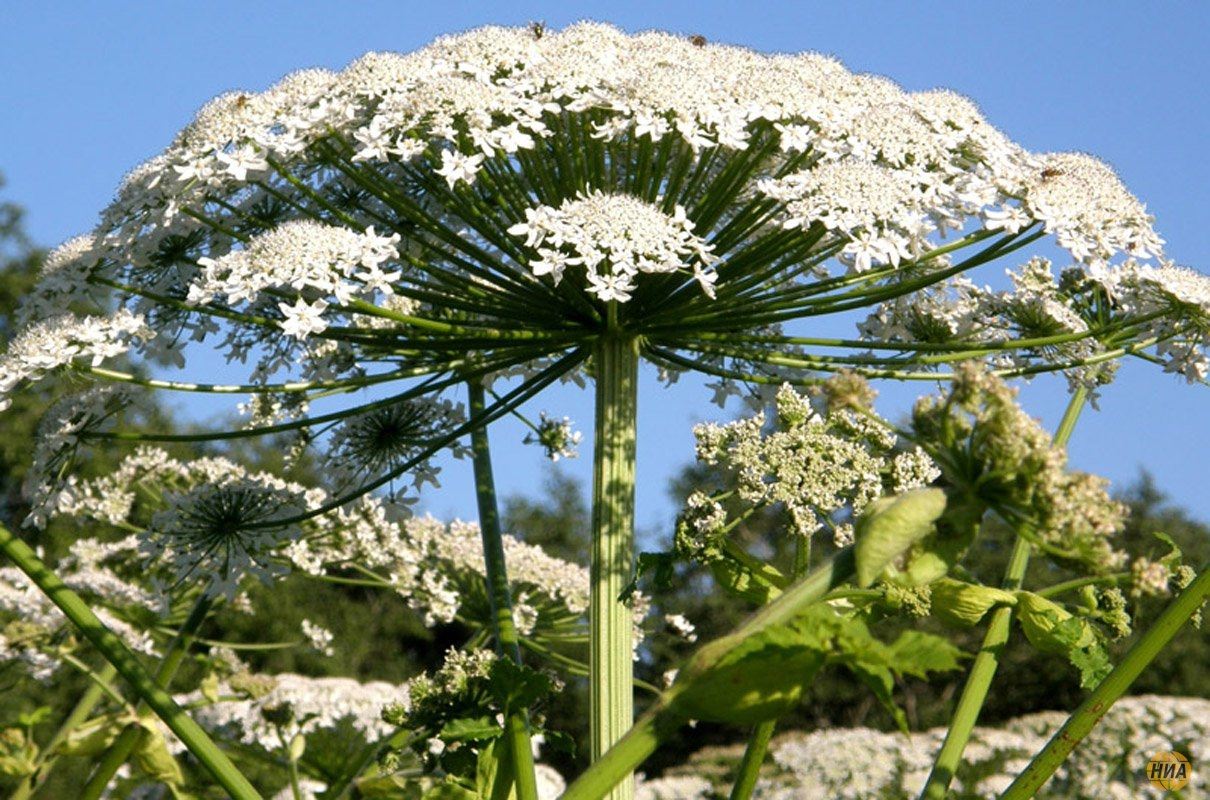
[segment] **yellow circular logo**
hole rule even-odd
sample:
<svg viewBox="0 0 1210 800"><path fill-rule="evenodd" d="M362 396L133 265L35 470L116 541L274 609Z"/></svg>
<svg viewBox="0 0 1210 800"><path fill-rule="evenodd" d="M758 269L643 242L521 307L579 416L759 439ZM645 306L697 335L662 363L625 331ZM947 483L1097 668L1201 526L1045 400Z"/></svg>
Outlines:
<svg viewBox="0 0 1210 800"><path fill-rule="evenodd" d="M1189 782L1191 775L1191 766L1187 757L1180 752L1172 751L1162 751L1152 755L1146 766L1146 778L1153 787L1171 791L1183 789Z"/></svg>

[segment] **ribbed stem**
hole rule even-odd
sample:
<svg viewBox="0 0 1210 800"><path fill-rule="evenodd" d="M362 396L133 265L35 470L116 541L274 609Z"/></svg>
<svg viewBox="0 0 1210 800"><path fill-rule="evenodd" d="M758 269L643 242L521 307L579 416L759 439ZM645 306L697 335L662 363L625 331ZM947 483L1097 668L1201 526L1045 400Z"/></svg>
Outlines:
<svg viewBox="0 0 1210 800"><path fill-rule="evenodd" d="M235 800L262 800L261 796L210 738L145 670L137 658L122 641L99 620L80 596L66 586L37 556L29 546L0 524L0 550L55 604L80 632L116 669L135 691L180 740L224 790Z"/></svg>
<svg viewBox="0 0 1210 800"><path fill-rule="evenodd" d="M661 745L675 738L686 721L673 710L676 698L684 689L683 685L674 683L636 723L630 731L572 783L559 800L600 800L619 784L627 781L635 769ZM788 622L809 605L820 600L830 591L851 579L855 569L854 550L850 547L841 551L810 574L791 586L773 602L762 608L730 634L701 646L682 668L682 676L690 671L701 675L749 637L766 628Z"/></svg>
<svg viewBox="0 0 1210 800"><path fill-rule="evenodd" d="M1000 800L1025 800L1034 796L1076 747L1188 620L1210 596L1210 568L1203 567L1201 574L1170 604L1152 626L1127 652L1121 661L1090 694L1001 796Z"/></svg>
<svg viewBox="0 0 1210 800"><path fill-rule="evenodd" d="M1003 649L1008 641L1013 609L1005 605L992 611L984 639L975 658L942 745L921 796L921 800L944 800L991 686ZM1018 533L1007 565L1002 587L1009 590L1019 589L1028 567L1031 547L1028 541ZM1082 386L1073 393L1053 440L1058 448L1066 445L1088 397L1088 390Z"/></svg>
<svg viewBox="0 0 1210 800"><path fill-rule="evenodd" d="M472 429L471 440L474 473L488 597L491 607L493 630L498 650L518 664L523 662L513 616L512 603L487 430L485 425ZM505 735L519 800L537 800L537 788L528 723L524 709L516 709L505 721ZM473 381L467 383L471 418L484 414L486 407L485 393L481 382Z"/></svg>
<svg viewBox="0 0 1210 800"><path fill-rule="evenodd" d="M590 626L591 756L595 762L626 734L633 722L633 626L631 608L619 599L632 576L633 559L638 350L637 341L606 330L593 350L596 375L596 413L594 442ZM633 780L628 774L605 796L610 800L629 800L633 795Z"/></svg>

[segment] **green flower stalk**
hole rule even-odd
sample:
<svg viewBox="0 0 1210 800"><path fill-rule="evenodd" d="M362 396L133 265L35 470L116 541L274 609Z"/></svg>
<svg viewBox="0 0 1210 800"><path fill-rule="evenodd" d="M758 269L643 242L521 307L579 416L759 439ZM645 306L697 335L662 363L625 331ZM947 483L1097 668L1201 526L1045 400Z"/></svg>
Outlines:
<svg viewBox="0 0 1210 800"><path fill-rule="evenodd" d="M591 722L591 750L594 760L599 758L628 731L633 721L633 682L632 653L635 646L632 611L622 598L633 571L636 422L638 346L633 338L608 331L598 342L593 354L596 367L596 426L594 440L593 477L590 636L590 692L594 716ZM607 795L614 800L629 800L634 788L624 782Z"/></svg>
<svg viewBox="0 0 1210 800"><path fill-rule="evenodd" d="M994 609L990 615L983 641L967 676L967 680L952 716L945 739L935 759L933 768L921 792L921 800L940 800L945 797L962 758L962 754L970 738L998 667L1001 653L1008 641L1014 609L1010 604ZM1029 540L1018 531L1005 571L1002 588L1008 590L1019 589L1029 563L1032 547ZM1065 447L1087 402L1089 392L1081 387L1071 398L1054 436L1055 447Z"/></svg>
<svg viewBox="0 0 1210 800"><path fill-rule="evenodd" d="M433 478L432 456L530 399L556 379L578 379L590 353L596 386L591 643L593 753L600 757L630 726L632 634L619 595L632 570L636 383L640 359L658 367L669 382L687 370L709 376L718 399L767 385L812 384L839 371L906 380L946 380L954 364L978 357L1006 376L1062 371L1075 387L1096 388L1110 361L1135 354L1198 381L1206 376L1210 280L1165 262L1148 214L1106 165L1082 154L1029 154L990 125L971 102L948 91L912 93L813 53L775 56L658 33L631 36L608 26L582 22L565 30L486 28L446 38L412 54L370 53L338 73L307 69L258 94L231 93L211 101L162 153L129 174L96 230L55 250L21 314L26 324L0 359L0 397L59 376L146 390L255 395L249 424L195 437L223 440L287 433L335 459L346 481L317 507L248 518L218 578L231 584L233 568L262 569L299 523L384 488L397 498ZM406 401L445 402L466 380L509 381L510 390L460 423L387 449L355 450L362 421ZM48 429L31 485L36 521L58 503L69 453L82 442L183 439L124 431L120 414L87 414L69 408ZM1056 278L1040 258L1019 269L1010 292L978 288L965 274L1014 257L1048 235L1070 254L1073 264ZM229 379L189 373L183 342L208 344L250 372ZM856 311L867 314L854 337L829 336L813 318ZM149 368L126 372L107 362L123 355L142 358Z"/></svg>
<svg viewBox="0 0 1210 800"><path fill-rule="evenodd" d="M513 607L498 508L486 426L472 431L472 449L488 597L491 609L494 635L501 653L519 665L523 662L513 615ZM519 800L536 800L537 792L531 743L525 711L521 709L513 711L505 720L506 741ZM485 395L482 384L468 383L468 393L472 415L482 413L485 407Z"/></svg>

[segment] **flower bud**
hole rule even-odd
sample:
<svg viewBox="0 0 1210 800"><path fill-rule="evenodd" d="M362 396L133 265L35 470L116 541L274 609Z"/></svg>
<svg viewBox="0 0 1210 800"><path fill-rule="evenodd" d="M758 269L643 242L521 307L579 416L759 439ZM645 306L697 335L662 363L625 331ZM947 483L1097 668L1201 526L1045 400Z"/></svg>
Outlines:
<svg viewBox="0 0 1210 800"><path fill-rule="evenodd" d="M1013 593L992 587L969 583L947 578L943 578L932 585L932 611L941 621L954 626L971 626L976 625L992 607L998 605L1016 605L1018 599Z"/></svg>
<svg viewBox="0 0 1210 800"><path fill-rule="evenodd" d="M1068 635L1063 635L1058 629L1060 625L1073 618L1072 614L1058 604L1032 592L1020 591L1016 593L1017 605L1017 613L1023 632L1034 647L1042 652L1057 654L1065 654L1073 649L1090 645L1095 642L1095 636L1090 625L1082 619L1081 632L1074 640Z"/></svg>
<svg viewBox="0 0 1210 800"><path fill-rule="evenodd" d="M856 523L855 538L856 575L858 586L869 587L890 563L934 530L933 524L945 509L947 495L939 489L921 489L899 495L881 498L871 503Z"/></svg>

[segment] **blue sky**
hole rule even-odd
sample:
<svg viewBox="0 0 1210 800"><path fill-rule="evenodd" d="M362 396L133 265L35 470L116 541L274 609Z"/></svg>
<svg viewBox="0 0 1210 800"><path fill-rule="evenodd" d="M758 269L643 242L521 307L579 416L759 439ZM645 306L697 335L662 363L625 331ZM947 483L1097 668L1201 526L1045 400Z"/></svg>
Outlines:
<svg viewBox="0 0 1210 800"><path fill-rule="evenodd" d="M630 30L661 28L770 51L818 50L836 55L852 69L888 75L909 90L948 87L975 98L991 121L1031 150L1084 150L1108 160L1155 214L1171 258L1210 271L1210 227L1205 223L1210 181L1206 151L1208 127L1206 30L1210 30L1210 3L1004 3L442 2L212 2L7 2L0 35L0 169L9 180L3 196L28 207L30 232L48 245L90 228L125 171L159 151L205 100L225 90L261 90L289 71L308 66L339 67L368 50L411 50L440 34L488 23L521 24L538 19L558 27L582 17L608 21ZM1210 395L1142 363L1128 366L1105 393L1101 411L1084 416L1071 447L1073 463L1127 484L1146 466L1175 500L1210 520L1210 428L1205 415ZM640 400L639 524L654 535L667 535L671 507L665 495L667 477L692 457L691 422L728 415L709 405L709 393L693 382L665 391L647 377ZM525 430L512 421L493 426L503 492L539 492L542 470L540 454L519 444ZM469 465L454 463L444 472L444 487L421 504L439 515L474 517ZM1060 381L1042 379L1023 394L1029 410L1054 425L1065 399ZM591 393L559 389L533 408L569 415L590 428ZM896 415L922 387L887 387L883 412ZM569 464L573 474L588 478L588 452ZM203 416L212 410L194 401L186 411Z"/></svg>

